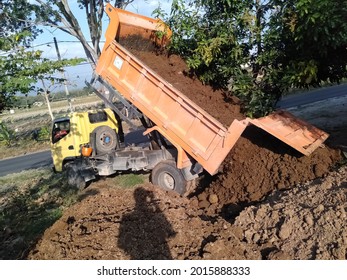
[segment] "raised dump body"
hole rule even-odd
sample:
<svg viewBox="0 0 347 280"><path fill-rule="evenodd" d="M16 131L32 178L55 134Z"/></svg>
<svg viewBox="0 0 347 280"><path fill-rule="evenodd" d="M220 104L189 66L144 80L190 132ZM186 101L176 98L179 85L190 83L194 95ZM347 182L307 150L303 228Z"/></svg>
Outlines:
<svg viewBox="0 0 347 280"><path fill-rule="evenodd" d="M106 41L96 69L97 74L114 88L124 97L128 100L156 125L149 129L145 133L156 130L176 147L178 152L177 163L177 168L184 168L191 165L190 157L194 158L202 167L212 175L216 173L220 165L248 125L253 124L267 131L304 154L309 154L327 138L327 134L292 116L281 112L259 119L234 120L228 129L219 122L134 56L124 47L119 42L120 38L128 36L140 36L144 39L153 41L160 45L166 45L172 33L162 21L146 17L115 8L108 4L106 8L110 21L106 34Z"/></svg>

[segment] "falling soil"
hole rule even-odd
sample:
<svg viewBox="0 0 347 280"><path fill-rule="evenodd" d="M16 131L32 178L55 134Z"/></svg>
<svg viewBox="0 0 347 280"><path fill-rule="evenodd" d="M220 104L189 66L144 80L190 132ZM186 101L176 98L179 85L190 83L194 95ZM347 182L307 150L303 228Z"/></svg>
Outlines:
<svg viewBox="0 0 347 280"><path fill-rule="evenodd" d="M83 192L81 202L67 210L61 219L48 229L37 245L28 255L28 259L320 259L346 259L347 235L345 214L347 210L346 187L346 168L331 173L342 158L341 151L324 146L320 147L309 156L302 156L290 147L266 133L254 127L248 127L221 166L221 172L213 177L206 174L200 182L196 192L187 197L181 197L173 193L163 191L149 184L132 189L124 190L109 186L106 181L94 183ZM227 127L235 119L243 119L237 98L227 98L224 92L204 85L189 74L186 64L180 57L159 52L154 48L147 47L137 48L138 42L132 38L121 40L134 55ZM342 219L335 223L335 218Z"/></svg>

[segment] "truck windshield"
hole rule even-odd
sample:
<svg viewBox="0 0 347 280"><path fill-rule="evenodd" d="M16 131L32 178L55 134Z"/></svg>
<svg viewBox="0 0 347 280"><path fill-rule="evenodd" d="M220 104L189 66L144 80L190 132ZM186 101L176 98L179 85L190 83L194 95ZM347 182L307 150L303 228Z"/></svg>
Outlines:
<svg viewBox="0 0 347 280"><path fill-rule="evenodd" d="M54 123L52 133L52 143L55 143L59 141L67 135L69 134L70 130L70 120L67 119L67 120L58 121Z"/></svg>

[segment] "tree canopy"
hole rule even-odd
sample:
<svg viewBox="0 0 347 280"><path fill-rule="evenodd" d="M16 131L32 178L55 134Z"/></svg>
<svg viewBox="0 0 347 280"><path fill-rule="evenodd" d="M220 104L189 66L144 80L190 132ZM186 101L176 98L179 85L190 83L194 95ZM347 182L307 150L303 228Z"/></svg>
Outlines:
<svg viewBox="0 0 347 280"><path fill-rule="evenodd" d="M102 24L104 13L104 6L108 0L103 1L77 0L79 8L85 12L85 18L88 24L89 30L89 34L82 33L81 23L77 20L76 11L73 12L68 0L38 0L34 1L20 0L3 0L0 4L0 67L1 71L0 82L0 112L5 108L10 105L13 97L16 93L21 93L26 94L34 89L34 83L39 80L50 79L53 83L62 80L53 76L57 70L61 70L64 66L77 64L82 59L75 59L55 61L51 61L42 57L42 51L30 51L30 43L42 32L39 27L48 26L57 28L77 38L81 43L92 68L94 69L100 54L100 41L102 30ZM124 8L134 0L115 0L113 4L119 8Z"/></svg>
<svg viewBox="0 0 347 280"><path fill-rule="evenodd" d="M219 87L227 89L229 93L238 96L244 103L246 109L251 116L257 116L264 115L270 112L280 97L294 87L300 88L321 85L324 81L338 82L347 76L346 70L347 56L347 0L224 0L220 1L210 0L194 0L188 1L174 0L169 21L174 34L171 49L185 57L192 72L204 82Z"/></svg>
<svg viewBox="0 0 347 280"><path fill-rule="evenodd" d="M85 13L85 18L87 22L89 34L83 32L82 27L82 23L78 20L77 11L71 8L71 1L63 0L37 0L32 1L31 8L35 13L35 23L42 26L48 26L56 28L76 38L82 45L87 58L93 70L94 70L100 54L100 42L103 30L104 10L105 4L113 1L108 0L100 0L96 1L86 0L77 0L79 9ZM116 7L120 8L124 8L135 0L115 0L112 4Z"/></svg>
<svg viewBox="0 0 347 280"><path fill-rule="evenodd" d="M75 59L52 61L46 58L42 57L42 52L30 49L30 44L34 38L40 34L40 31L32 21L33 11L28 1L18 0L13 1L2 1L0 8L1 28L0 35L0 69L1 73L0 78L0 111L11 105L12 98L18 93L27 94L35 88L35 83L39 80L48 79L52 82L60 82L61 78L55 77L56 71L61 71L65 66L74 65L82 61L81 59Z"/></svg>

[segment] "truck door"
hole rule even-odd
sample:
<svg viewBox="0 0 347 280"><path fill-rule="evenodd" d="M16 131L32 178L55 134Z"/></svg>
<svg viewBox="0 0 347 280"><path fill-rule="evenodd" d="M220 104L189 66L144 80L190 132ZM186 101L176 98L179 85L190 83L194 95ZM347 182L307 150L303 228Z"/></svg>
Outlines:
<svg viewBox="0 0 347 280"><path fill-rule="evenodd" d="M52 133L51 138L51 148L53 161L56 171L62 171L62 166L64 159L71 158L75 157L77 152L75 145L75 140L71 131L71 124L69 118L60 119L55 121L53 125Z"/></svg>

